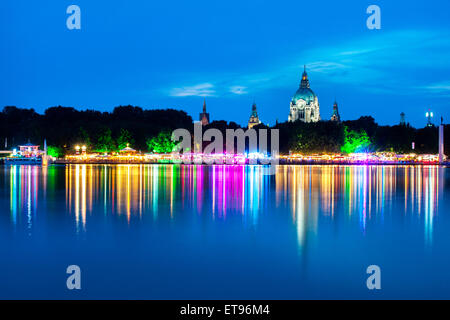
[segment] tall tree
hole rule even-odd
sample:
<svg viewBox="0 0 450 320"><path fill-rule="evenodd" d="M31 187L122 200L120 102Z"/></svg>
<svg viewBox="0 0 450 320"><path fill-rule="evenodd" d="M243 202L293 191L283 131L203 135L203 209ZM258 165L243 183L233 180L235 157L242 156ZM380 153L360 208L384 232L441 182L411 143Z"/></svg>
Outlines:
<svg viewBox="0 0 450 320"><path fill-rule="evenodd" d="M118 149L121 150L125 148L129 145L134 145L134 140L132 137L132 136L128 130L121 128L119 136L117 140Z"/></svg>

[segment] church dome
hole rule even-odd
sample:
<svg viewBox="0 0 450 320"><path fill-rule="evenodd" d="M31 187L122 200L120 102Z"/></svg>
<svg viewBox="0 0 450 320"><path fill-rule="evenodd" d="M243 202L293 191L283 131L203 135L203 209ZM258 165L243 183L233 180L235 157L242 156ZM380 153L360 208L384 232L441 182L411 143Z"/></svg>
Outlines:
<svg viewBox="0 0 450 320"><path fill-rule="evenodd" d="M303 100L307 103L305 104L309 104L315 100L316 96L314 92L309 88L304 88L300 87L295 94L292 99L292 102L296 104L298 100Z"/></svg>
<svg viewBox="0 0 450 320"><path fill-rule="evenodd" d="M289 122L293 122L299 120L303 122L317 122L321 119L320 115L320 111L318 99L317 95L311 90L309 81L305 66L300 85L298 89L292 98L290 105L290 111L288 119Z"/></svg>
<svg viewBox="0 0 450 320"><path fill-rule="evenodd" d="M293 103L296 104L298 100L303 100L308 104L309 104L315 100L316 96L315 94L310 88L309 80L306 71L306 65L303 73L301 82L299 88L293 97L292 100Z"/></svg>

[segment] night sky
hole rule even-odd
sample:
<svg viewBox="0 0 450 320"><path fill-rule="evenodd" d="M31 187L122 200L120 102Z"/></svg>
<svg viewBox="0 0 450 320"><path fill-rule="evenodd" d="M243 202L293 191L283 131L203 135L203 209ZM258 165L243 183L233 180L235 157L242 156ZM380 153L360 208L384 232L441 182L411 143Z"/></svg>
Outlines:
<svg viewBox="0 0 450 320"><path fill-rule="evenodd" d="M398 124L402 110L406 115L406 120L418 128L426 125L425 112L430 108L434 112L436 124L440 115L450 122L450 0L331 1L317 0L304 1L192 0L161 1L45 0L37 1L9 0L0 2L0 107L12 105L34 109L40 112L51 106L61 105L83 109L112 110L115 106L132 104L146 108L172 108L184 110L197 120L205 97L212 120L236 121L243 126L248 122L253 101L257 104L260 120L271 125L287 120L290 100L298 87L305 63L312 88L318 96L323 120L331 117L334 98L338 101L342 119L355 119L362 115L372 115L379 124ZM66 26L66 7L76 3L81 9L81 30L68 30ZM366 9L371 3L381 7L381 30L369 30L366 26Z"/></svg>

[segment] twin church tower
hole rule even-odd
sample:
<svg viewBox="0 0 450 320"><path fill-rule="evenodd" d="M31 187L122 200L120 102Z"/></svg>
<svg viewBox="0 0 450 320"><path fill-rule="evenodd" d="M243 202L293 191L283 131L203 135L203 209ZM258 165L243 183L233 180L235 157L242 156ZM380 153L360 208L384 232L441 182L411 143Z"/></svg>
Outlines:
<svg viewBox="0 0 450 320"><path fill-rule="evenodd" d="M300 121L309 123L310 122L317 122L321 120L318 98L311 88L305 66L302 76L299 88L294 95L290 103L290 110L288 118L288 122ZM251 115L248 124L249 129L261 123L258 116L255 103L253 103ZM204 125L209 124L209 113L206 112L206 103L204 100L203 111L200 115L200 122ZM330 120L333 121L340 122L340 117L337 102L335 102L333 106L333 113Z"/></svg>

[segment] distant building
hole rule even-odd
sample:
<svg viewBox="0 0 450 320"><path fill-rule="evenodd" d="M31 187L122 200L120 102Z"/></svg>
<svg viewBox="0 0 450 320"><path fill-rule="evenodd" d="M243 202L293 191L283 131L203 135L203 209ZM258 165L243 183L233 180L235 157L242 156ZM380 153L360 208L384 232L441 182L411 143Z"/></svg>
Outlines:
<svg viewBox="0 0 450 320"><path fill-rule="evenodd" d="M35 145L30 143L27 143L27 144L19 146L19 150L18 154L24 157L34 157L38 156L42 154L42 151L39 150L39 145Z"/></svg>
<svg viewBox="0 0 450 320"><path fill-rule="evenodd" d="M318 99L314 92L310 88L308 77L305 66L301 81L300 86L293 97L290 104L290 111L288 121L291 122L299 120L305 122L318 122L320 119L320 111L319 106Z"/></svg>
<svg viewBox="0 0 450 320"><path fill-rule="evenodd" d="M206 100L204 100L203 107L203 111L204 112L200 113L199 120L202 124L204 126L209 124L210 122L209 112L208 114L206 111Z"/></svg>
<svg viewBox="0 0 450 320"><path fill-rule="evenodd" d="M338 109L338 105L336 101L335 100L333 107L333 115L332 113L331 121L337 122L341 122L340 117Z"/></svg>
<svg viewBox="0 0 450 320"><path fill-rule="evenodd" d="M253 102L252 108L252 112L250 118L248 122L248 128L250 129L255 126L261 123L261 122L259 119L257 112L256 104L254 103Z"/></svg>
<svg viewBox="0 0 450 320"><path fill-rule="evenodd" d="M402 112L400 114L400 125L406 125L405 114L406 113Z"/></svg>
<svg viewBox="0 0 450 320"><path fill-rule="evenodd" d="M121 155L134 155L138 152L136 150L128 146L130 145L128 143L127 146L119 151Z"/></svg>
<svg viewBox="0 0 450 320"><path fill-rule="evenodd" d="M5 164L40 164L47 165L47 158L45 152L39 149L39 145L35 145L28 142L27 144L19 146L19 150L15 149L14 148L11 156L5 158Z"/></svg>

